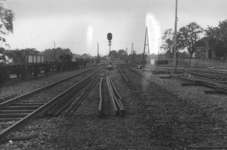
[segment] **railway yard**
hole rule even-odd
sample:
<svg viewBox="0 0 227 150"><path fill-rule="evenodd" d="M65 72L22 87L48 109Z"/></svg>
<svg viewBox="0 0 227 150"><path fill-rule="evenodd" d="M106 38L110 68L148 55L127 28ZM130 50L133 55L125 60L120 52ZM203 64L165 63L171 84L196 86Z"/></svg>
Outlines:
<svg viewBox="0 0 227 150"><path fill-rule="evenodd" d="M212 1L201 0L197 1L181 1L147 0L143 1L89 0L84 1L74 0L64 1L60 0L50 1L26 1L0 0L0 150L227 150L227 37L226 0Z"/></svg>
<svg viewBox="0 0 227 150"><path fill-rule="evenodd" d="M178 73L174 73L170 67L145 66L141 69L136 69L133 65L113 63L113 68L107 68L105 64L94 65L88 64L87 67L78 69L21 81L21 80L10 81L1 87L0 98L0 149L27 150L46 149L61 150L66 149L71 150L95 149L93 150L108 149L114 150L117 149L130 149L135 150L140 149L157 150L180 149L184 150L191 149L210 149L214 150L227 149L227 125L226 79L226 73L222 70L198 68L179 68Z"/></svg>

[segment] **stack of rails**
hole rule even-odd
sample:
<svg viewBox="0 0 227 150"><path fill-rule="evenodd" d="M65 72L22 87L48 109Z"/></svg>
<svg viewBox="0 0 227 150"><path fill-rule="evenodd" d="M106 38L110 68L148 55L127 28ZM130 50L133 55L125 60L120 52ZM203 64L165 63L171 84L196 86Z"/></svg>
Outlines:
<svg viewBox="0 0 227 150"><path fill-rule="evenodd" d="M116 89L111 78L112 77L107 76L106 78L101 78L99 86L99 90L100 100L98 110L100 116L107 115L110 113L109 106L110 108L110 102L111 102L114 112L115 115L123 115L125 113L125 109L122 103L122 98ZM108 93L107 91L108 89Z"/></svg>

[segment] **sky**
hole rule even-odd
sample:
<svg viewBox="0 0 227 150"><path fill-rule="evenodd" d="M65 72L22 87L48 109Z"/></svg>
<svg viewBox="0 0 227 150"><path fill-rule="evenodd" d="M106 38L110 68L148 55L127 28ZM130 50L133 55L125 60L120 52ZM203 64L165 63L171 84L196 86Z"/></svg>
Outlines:
<svg viewBox="0 0 227 150"><path fill-rule="evenodd" d="M142 53L144 49L145 31L147 25L148 31L150 51L155 53L160 52L159 46L161 42L161 37L165 29L174 28L175 12L175 0L5 0L5 6L10 9L15 13L14 28L13 34L7 35L6 39L11 48L9 49L24 48L35 48L40 51L47 49L56 47L69 48L73 53L78 54L88 53L94 56L97 54L97 43L99 43L99 53L102 55L106 55L109 51L107 36L107 33L112 33L113 37L111 44L111 50L128 49L128 53L130 53L133 45L133 49L138 53ZM185 26L191 22L195 22L204 28L208 26L218 26L219 21L223 21L226 19L227 9L226 10L227 0L178 0L178 19L177 28Z"/></svg>

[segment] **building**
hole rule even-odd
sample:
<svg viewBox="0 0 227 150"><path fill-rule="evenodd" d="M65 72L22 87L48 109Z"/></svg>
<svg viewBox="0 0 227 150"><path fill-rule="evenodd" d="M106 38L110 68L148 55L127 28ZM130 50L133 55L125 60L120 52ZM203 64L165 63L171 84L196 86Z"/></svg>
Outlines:
<svg viewBox="0 0 227 150"><path fill-rule="evenodd" d="M193 55L197 58L215 58L216 56L215 50L213 49L209 46L208 37L205 37L201 39L196 42L196 52L194 54L196 55Z"/></svg>

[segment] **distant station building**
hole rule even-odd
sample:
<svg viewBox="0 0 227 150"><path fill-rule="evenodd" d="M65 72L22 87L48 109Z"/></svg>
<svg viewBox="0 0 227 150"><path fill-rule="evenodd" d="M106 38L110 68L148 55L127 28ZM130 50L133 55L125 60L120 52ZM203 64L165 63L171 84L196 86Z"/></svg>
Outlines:
<svg viewBox="0 0 227 150"><path fill-rule="evenodd" d="M215 58L216 56L215 50L213 49L209 46L208 37L205 37L201 39L196 42L196 52L194 53L194 57L197 58Z"/></svg>

